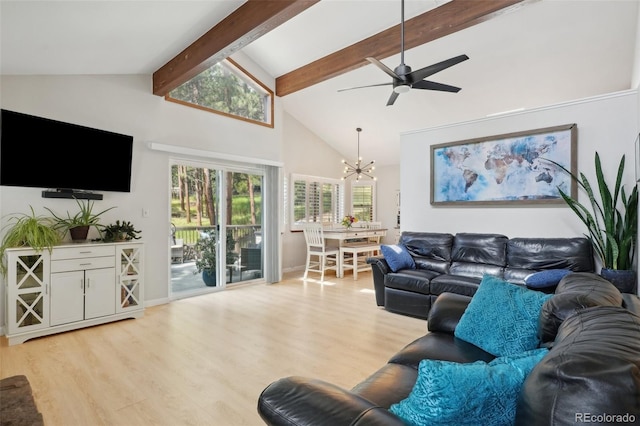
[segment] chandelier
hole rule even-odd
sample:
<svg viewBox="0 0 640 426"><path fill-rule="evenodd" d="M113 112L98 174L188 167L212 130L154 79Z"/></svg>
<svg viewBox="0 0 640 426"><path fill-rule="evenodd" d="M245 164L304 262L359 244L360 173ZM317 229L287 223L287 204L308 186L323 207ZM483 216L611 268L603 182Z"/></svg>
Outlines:
<svg viewBox="0 0 640 426"><path fill-rule="evenodd" d="M349 177L355 175L358 182L364 175L376 181L376 178L370 174L375 170L373 164L375 163L374 159L365 165L362 165L363 162L360 156L360 132L363 130L360 128L355 128L358 133L357 142L357 154L358 156L354 166L352 165L345 160L342 160L342 162L345 166L344 171L344 175L341 180L344 180Z"/></svg>

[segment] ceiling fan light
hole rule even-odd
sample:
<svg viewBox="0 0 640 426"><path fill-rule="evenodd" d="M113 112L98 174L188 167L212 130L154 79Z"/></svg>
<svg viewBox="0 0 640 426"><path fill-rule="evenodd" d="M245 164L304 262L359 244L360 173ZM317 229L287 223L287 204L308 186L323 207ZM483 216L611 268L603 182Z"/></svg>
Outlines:
<svg viewBox="0 0 640 426"><path fill-rule="evenodd" d="M400 94L405 93L409 91L411 87L409 85L401 84L403 85L398 85L394 87L393 91L398 94Z"/></svg>

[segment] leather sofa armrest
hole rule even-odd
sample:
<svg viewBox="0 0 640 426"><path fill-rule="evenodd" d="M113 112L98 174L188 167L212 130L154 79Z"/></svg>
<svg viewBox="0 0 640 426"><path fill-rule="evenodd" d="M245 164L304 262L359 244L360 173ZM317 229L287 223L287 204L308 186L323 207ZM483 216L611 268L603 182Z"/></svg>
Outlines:
<svg viewBox="0 0 640 426"><path fill-rule="evenodd" d="M438 331L453 334L459 321L471 300L471 297L458 294L446 292L439 295L432 305L427 320L428 330L433 332Z"/></svg>
<svg viewBox="0 0 640 426"><path fill-rule="evenodd" d="M383 256L376 256L372 257L368 257L366 260L367 263L371 265L376 265L380 270L383 274L389 273L391 271L387 262Z"/></svg>
<svg viewBox="0 0 640 426"><path fill-rule="evenodd" d="M374 257L368 257L366 260L367 263L371 265L376 301L377 306L385 306L384 277L387 273L391 272L387 262L383 256L376 256Z"/></svg>
<svg viewBox="0 0 640 426"><path fill-rule="evenodd" d="M315 426L368 425L374 426L393 425L402 426L403 422L387 410L374 404L366 399L349 391L324 381L296 376L293 376L277 380L264 389L259 398L258 403L258 412L266 424L277 426L311 425Z"/></svg>

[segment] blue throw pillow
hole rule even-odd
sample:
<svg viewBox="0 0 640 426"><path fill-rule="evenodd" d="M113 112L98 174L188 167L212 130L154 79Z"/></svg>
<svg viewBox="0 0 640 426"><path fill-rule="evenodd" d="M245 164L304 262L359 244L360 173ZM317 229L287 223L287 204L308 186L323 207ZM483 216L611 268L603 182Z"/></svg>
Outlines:
<svg viewBox="0 0 640 426"><path fill-rule="evenodd" d="M567 275L573 271L566 269L550 269L542 271L533 273L526 276L524 280L526 285L531 288L544 288L551 287L557 285L562 278Z"/></svg>
<svg viewBox="0 0 640 426"><path fill-rule="evenodd" d="M532 369L549 352L545 347L514 356L497 358L487 364L483 360L472 363L461 363L437 360L424 360L419 363L418 377L412 391L407 398L391 406L390 411L399 417L406 423L413 426L437 425L488 425L497 426L514 425L517 399L525 379Z"/></svg>
<svg viewBox="0 0 640 426"><path fill-rule="evenodd" d="M484 275L479 287L454 330L454 335L496 356L509 356L537 348L539 344L538 331L538 320L543 303L553 295L546 294L507 282L495 277Z"/></svg>
<svg viewBox="0 0 640 426"><path fill-rule="evenodd" d="M398 244L400 245L381 245L381 251L390 268L394 272L403 269L415 269L416 267L413 258L404 245Z"/></svg>

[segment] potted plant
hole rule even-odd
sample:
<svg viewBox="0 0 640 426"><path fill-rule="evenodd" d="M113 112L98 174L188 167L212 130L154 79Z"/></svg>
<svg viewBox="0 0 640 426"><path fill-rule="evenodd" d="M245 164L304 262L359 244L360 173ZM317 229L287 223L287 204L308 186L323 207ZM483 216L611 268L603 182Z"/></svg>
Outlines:
<svg viewBox="0 0 640 426"><path fill-rule="evenodd" d="M116 222L112 224L105 226L102 230L102 237L103 241L108 242L112 242L129 241L133 239L140 239L141 237L137 235L142 231L136 230L135 229L134 225L128 221L123 220L122 222L116 219Z"/></svg>
<svg viewBox="0 0 640 426"><path fill-rule="evenodd" d="M74 198L80 210L73 216L67 211L66 217L58 216L48 208L47 209L53 216L55 222L54 229L59 230L65 235L68 230L73 241L85 241L90 227L94 227L100 231L104 226L99 223L100 216L115 207L111 207L95 214L93 211L94 203L90 200L84 201Z"/></svg>
<svg viewBox="0 0 640 426"><path fill-rule="evenodd" d="M632 270L635 255L637 236L637 217L638 199L637 186L633 187L628 197L622 184L622 178L625 166L625 156L623 155L619 163L615 185L612 192L604 178L599 153L595 152L595 166L599 201L594 193L594 189L584 174L580 172L580 179L564 167L551 160L547 160L559 167L565 172L570 174L572 178L587 195L589 199L590 209L560 190L560 195L578 217L586 226L588 230L587 236L591 241L597 256L602 263L601 275L619 288L623 292L633 291L636 283L636 273Z"/></svg>
<svg viewBox="0 0 640 426"><path fill-rule="evenodd" d="M195 252L197 253L195 263L197 270L195 273L201 272L203 281L207 286L216 286L217 282L216 276L217 262L217 254L216 249L217 235L215 230L203 231L200 238L197 242L194 247ZM226 254L227 263L231 263L235 261L237 257L234 251L235 241L229 233L227 237Z"/></svg>
<svg viewBox="0 0 640 426"><path fill-rule="evenodd" d="M37 216L30 205L31 214L17 214L8 218L9 222L3 229L9 227L8 232L4 235L0 249L0 270L5 276L7 272L7 266L4 261L4 254L7 249L13 247L30 247L38 251L46 249L50 251L61 241L61 236L54 228L54 223L51 217Z"/></svg>

